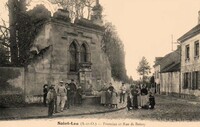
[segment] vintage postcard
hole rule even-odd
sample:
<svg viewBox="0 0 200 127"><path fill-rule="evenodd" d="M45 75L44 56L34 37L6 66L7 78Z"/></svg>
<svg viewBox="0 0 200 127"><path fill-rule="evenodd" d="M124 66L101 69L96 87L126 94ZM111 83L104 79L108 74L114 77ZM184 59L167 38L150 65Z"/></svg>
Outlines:
<svg viewBox="0 0 200 127"><path fill-rule="evenodd" d="M0 5L0 126L19 127L24 126L71 127L82 126L111 127L115 126L124 127L149 127L156 126L160 127L183 126L191 127L198 126L200 118L200 60L199 56L200 30L200 1L196 0L191 1L187 0L95 0L1 0Z"/></svg>

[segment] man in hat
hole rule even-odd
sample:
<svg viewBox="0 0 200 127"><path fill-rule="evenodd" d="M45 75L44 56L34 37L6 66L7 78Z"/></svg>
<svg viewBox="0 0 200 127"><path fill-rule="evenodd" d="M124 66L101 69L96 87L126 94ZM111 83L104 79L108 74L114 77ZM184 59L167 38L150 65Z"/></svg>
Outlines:
<svg viewBox="0 0 200 127"><path fill-rule="evenodd" d="M60 81L57 91L57 109L60 105L60 109L62 113L63 112L65 104L65 102L67 98L66 96L67 92L66 87L65 89L64 82L62 81Z"/></svg>
<svg viewBox="0 0 200 127"><path fill-rule="evenodd" d="M54 111L55 95L56 96L55 94L57 94L53 91L56 91L53 89L55 88L51 86L49 89L48 94L47 92L47 96L46 100L47 98L48 108L48 116L52 116Z"/></svg>
<svg viewBox="0 0 200 127"><path fill-rule="evenodd" d="M120 88L120 102L118 103L122 103L123 102L124 103L125 102L125 98L126 88L123 82L122 85Z"/></svg>

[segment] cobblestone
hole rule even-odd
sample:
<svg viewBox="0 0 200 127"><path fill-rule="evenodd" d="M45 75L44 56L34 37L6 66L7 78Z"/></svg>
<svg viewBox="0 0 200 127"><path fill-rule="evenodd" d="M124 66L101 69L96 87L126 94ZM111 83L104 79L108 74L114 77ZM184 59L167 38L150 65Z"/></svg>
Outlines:
<svg viewBox="0 0 200 127"><path fill-rule="evenodd" d="M151 110L150 109L148 110L142 109L127 111L126 109L115 112L103 114L94 115L90 116L90 115L80 116L74 117L77 118L103 118L114 119L118 118L125 119L135 119L148 120L175 121L196 121L200 120L200 103L198 102L191 102L186 100L174 98L174 97L163 96L159 95L160 96L156 96L156 105L155 109Z"/></svg>
<svg viewBox="0 0 200 127"><path fill-rule="evenodd" d="M16 108L0 108L0 120L21 119L25 119L40 118L47 118L48 108L41 105L35 105L37 106L32 106ZM70 109L67 109L62 112L57 113L52 116L55 117L64 117L79 116L85 114L93 114L97 113L112 112L119 109L123 108L127 105L125 103L123 104L118 104L118 108L109 108L104 106L98 105L88 105L84 104L82 105L78 105L70 107Z"/></svg>
<svg viewBox="0 0 200 127"><path fill-rule="evenodd" d="M76 106L72 107L68 110L55 114L54 117L58 117L79 118L84 118L113 119L138 119L143 120L170 121L199 121L200 119L200 102L198 101L194 101L181 99L167 96L157 95L156 98L156 104L155 109L152 110L148 109L150 110L141 109L128 111L127 109L123 109L118 111L110 112L114 109L110 109L106 107L94 105L88 105ZM36 117L42 118L47 117L47 107L39 106L31 106L33 107L17 108L0 109L0 119L11 119L30 118L38 118ZM119 104L119 108L123 108L126 104ZM101 114L94 114L95 112L99 112Z"/></svg>

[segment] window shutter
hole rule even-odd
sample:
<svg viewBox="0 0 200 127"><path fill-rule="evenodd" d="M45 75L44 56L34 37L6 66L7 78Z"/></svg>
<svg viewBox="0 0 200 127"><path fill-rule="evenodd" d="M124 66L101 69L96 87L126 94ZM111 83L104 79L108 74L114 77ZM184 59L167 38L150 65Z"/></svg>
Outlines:
<svg viewBox="0 0 200 127"><path fill-rule="evenodd" d="M192 72L192 90L196 89L196 72Z"/></svg>
<svg viewBox="0 0 200 127"><path fill-rule="evenodd" d="M198 71L197 76L197 87L200 91L200 71Z"/></svg>

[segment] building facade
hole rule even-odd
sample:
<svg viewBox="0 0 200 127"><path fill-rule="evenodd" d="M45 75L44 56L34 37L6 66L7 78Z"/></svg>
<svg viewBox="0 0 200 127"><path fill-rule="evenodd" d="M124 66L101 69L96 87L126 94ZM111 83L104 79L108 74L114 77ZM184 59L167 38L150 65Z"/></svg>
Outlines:
<svg viewBox="0 0 200 127"><path fill-rule="evenodd" d="M185 34L178 39L180 41L181 45L181 76L181 92L183 95L194 96L200 96L200 66L199 49L200 31L200 24L199 24L193 28Z"/></svg>
<svg viewBox="0 0 200 127"><path fill-rule="evenodd" d="M104 29L102 26L101 16L101 5L97 4L93 11L97 12L92 15L91 20L83 19L77 19L71 24L68 11L64 10L58 10L51 19L44 23L42 28L35 40L31 49L33 55L32 59L30 63L26 68L25 87L26 102L32 102L38 96L42 95L42 89L44 84L52 84L57 85L61 79L65 82L70 82L71 79L74 79L77 85L81 85L85 93L92 90L100 90L101 86L105 83L109 83L111 80L111 69L110 64L106 55L102 49L102 40Z"/></svg>

